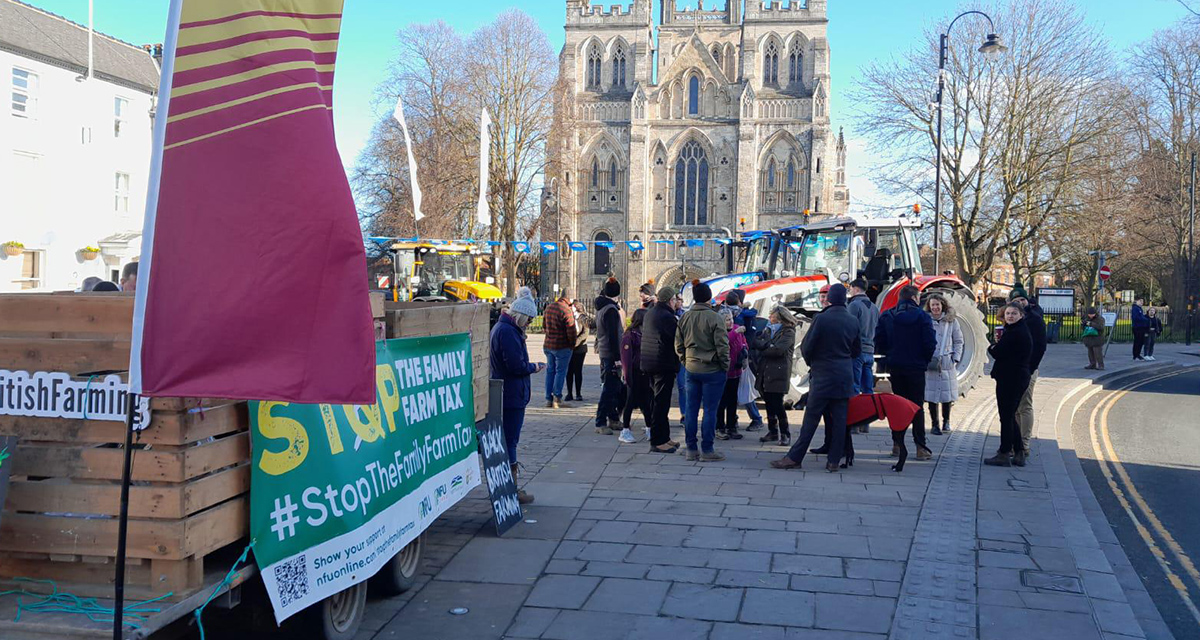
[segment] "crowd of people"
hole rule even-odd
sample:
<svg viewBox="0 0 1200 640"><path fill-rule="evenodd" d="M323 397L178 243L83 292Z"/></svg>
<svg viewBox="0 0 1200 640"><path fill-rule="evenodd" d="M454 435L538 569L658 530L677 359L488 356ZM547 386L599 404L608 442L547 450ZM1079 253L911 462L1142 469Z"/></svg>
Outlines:
<svg viewBox="0 0 1200 640"><path fill-rule="evenodd" d="M917 461L933 459L924 422L928 411L931 436L951 433L951 409L959 396L958 369L964 355L963 330L948 299L936 293L924 297L912 285L900 288L897 306L882 313L866 292L867 283L862 279L821 289L821 310L810 318L799 317L783 304L773 306L765 320L745 304L745 292L734 288L717 304L708 284L692 281L692 306L684 311L680 292L668 286L655 289L651 281L638 290L641 306L630 315L623 307L621 283L609 277L589 310L566 289L542 312L546 365L529 363L524 330L539 312L530 290L523 287L492 331L491 377L504 380L504 427L514 474L518 471L516 448L531 392L530 376L545 367L545 407L557 409L582 401L582 367L591 339L600 362L601 389L594 416L595 433L615 436L626 445L648 440L650 453L670 454L682 450L688 461L724 461L714 442L744 439L739 414L747 415L746 433L766 429L759 441L789 448L786 455L770 464L779 469L799 469L807 454L825 455L825 469L832 473L854 465L853 433L868 433L869 421L848 425L848 404L855 395L874 393L876 361L887 374L893 393L916 405L911 431ZM1001 425L1001 447L986 464L1025 466L1033 424L1033 392L1047 339L1041 311L1018 285L1002 311L1004 325L990 349ZM800 430L794 444L787 409L797 357L806 362L809 383ZM892 470L902 471L908 455L905 429L894 429L892 456L898 459ZM672 441L670 416L674 394L678 399L685 441ZM645 425L639 439L630 423L639 412ZM824 422L824 443L810 449L819 424ZM1104 321L1090 313L1087 326ZM797 343L801 322L809 325ZM765 422L758 407L759 399L765 408Z"/></svg>

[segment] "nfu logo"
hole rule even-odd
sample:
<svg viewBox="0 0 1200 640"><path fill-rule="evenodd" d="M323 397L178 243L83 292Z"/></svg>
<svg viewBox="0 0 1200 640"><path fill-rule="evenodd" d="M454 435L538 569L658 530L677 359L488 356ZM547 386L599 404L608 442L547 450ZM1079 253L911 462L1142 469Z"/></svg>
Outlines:
<svg viewBox="0 0 1200 640"><path fill-rule="evenodd" d="M430 498L426 495L421 501L419 505L419 511L421 519L425 519L432 511L432 504Z"/></svg>
<svg viewBox="0 0 1200 640"><path fill-rule="evenodd" d="M435 493L436 499L439 505L445 496L446 497L448 493L448 489L446 485L442 484L436 488Z"/></svg>

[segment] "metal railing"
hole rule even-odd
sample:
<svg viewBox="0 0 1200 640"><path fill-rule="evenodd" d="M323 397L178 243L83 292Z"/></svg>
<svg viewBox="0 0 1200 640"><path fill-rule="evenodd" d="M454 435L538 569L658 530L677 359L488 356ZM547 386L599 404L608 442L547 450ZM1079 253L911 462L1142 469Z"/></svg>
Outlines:
<svg viewBox="0 0 1200 640"><path fill-rule="evenodd" d="M1044 313L1043 317L1047 328L1047 337L1049 342L1080 342L1084 328L1083 320L1085 307L1080 307L1074 314ZM1106 326L1106 334L1113 331L1112 342L1133 342L1133 331L1131 315L1131 306L1120 306L1115 308L1106 308L1105 312L1117 313L1115 325ZM1157 337L1157 342L1182 342L1184 338L1184 329L1173 330L1171 324L1171 311L1166 308L1156 308L1157 316L1163 327L1163 333ZM986 321L990 340L994 337L996 327L1002 324L998 316L1000 306L988 306L986 316ZM1143 307L1148 311L1150 307Z"/></svg>

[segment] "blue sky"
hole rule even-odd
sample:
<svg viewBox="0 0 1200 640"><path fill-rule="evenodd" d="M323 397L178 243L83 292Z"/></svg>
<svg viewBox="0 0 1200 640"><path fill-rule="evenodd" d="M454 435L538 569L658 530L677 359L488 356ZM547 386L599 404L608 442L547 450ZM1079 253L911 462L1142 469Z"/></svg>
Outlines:
<svg viewBox="0 0 1200 640"><path fill-rule="evenodd" d="M352 165L364 145L377 114L371 110L373 94L395 54L395 33L407 23L444 20L463 32L492 21L503 9L517 5L539 21L557 53L564 39L565 0L526 0L519 2L488 0L454 0L446 3L417 0L346 0L335 84L335 120L339 148L345 165ZM965 5L949 0L902 2L895 0L828 0L834 88L831 117L835 126L853 127L838 94L853 85L861 66L907 48L906 36L919 34L929 24L942 23ZM1176 0L1077 0L1119 52L1188 15ZM163 42L167 0L95 0L96 29L134 44ZM867 159L861 143L850 139L849 178L854 201L865 206L884 203L865 175ZM23 0L86 25L88 0ZM678 0L679 6L695 6L694 0ZM937 61L931 59L931 83ZM606 6L619 0L602 0ZM1196 7L1200 0L1191 0Z"/></svg>

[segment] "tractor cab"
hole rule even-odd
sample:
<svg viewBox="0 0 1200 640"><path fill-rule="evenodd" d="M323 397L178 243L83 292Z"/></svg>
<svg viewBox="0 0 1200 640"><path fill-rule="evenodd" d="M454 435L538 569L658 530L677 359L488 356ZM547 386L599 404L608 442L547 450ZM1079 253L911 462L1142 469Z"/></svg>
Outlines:
<svg viewBox="0 0 1200 640"><path fill-rule="evenodd" d="M799 239L790 242L780 276L821 276L829 283L838 282L846 283L860 276L867 281L867 294L874 302L884 292L903 279L911 279L921 270L914 233L920 225L919 219L902 218L888 219L864 219L838 218L798 227Z"/></svg>
<svg viewBox="0 0 1200 640"><path fill-rule="evenodd" d="M502 299L502 292L495 286L486 255L482 254L476 246L468 244L439 244L418 241L392 243L389 247L395 265L397 296L402 301L436 301L440 300L498 302Z"/></svg>

